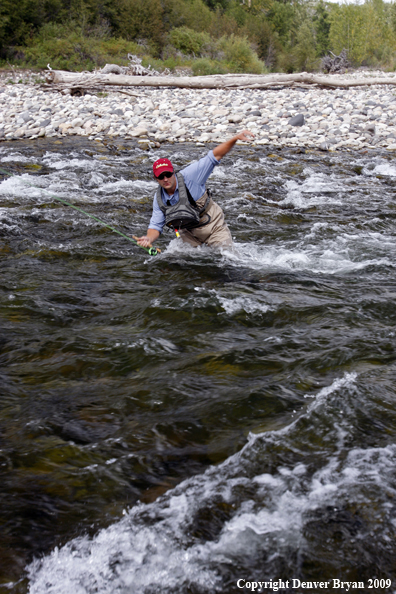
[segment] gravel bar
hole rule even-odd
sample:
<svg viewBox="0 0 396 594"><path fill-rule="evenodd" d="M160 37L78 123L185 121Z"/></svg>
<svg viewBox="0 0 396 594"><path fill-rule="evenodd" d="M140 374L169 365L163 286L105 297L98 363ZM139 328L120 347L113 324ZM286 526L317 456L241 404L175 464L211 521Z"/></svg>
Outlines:
<svg viewBox="0 0 396 594"><path fill-rule="evenodd" d="M0 78L0 141L46 137L85 136L93 140L103 140L107 138L135 139L142 148L157 146L162 142L194 142L199 145L223 141L243 129L248 128L256 135L253 144L280 147L302 147L326 150L376 148L396 149L396 87L389 85L364 86L347 89L297 88L286 88L258 90L199 90L172 88L130 87L136 97L113 91L81 96L64 95L56 91L44 90L30 80L12 85L3 74ZM357 71L341 76L345 79L391 77L396 75L375 71Z"/></svg>

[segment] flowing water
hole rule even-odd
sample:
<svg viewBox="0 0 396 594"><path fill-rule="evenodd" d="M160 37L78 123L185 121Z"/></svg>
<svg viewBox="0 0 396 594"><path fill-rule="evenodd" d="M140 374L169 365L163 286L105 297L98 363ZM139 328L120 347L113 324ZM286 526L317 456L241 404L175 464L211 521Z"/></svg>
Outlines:
<svg viewBox="0 0 396 594"><path fill-rule="evenodd" d="M171 145L148 151L75 139L0 144L0 166L16 175L0 177L1 285L1 388L0 431L1 499L0 592L43 594L192 594L249 592L245 585L255 580L289 580L281 592L304 592L297 581L322 580L364 581L362 592L396 592L396 358L395 353L396 161L390 154L369 152L329 154L237 146L211 176L209 185L225 212L236 244L232 250L191 249L166 232L159 242L163 252L154 258L90 218L53 200L51 193L71 202L126 233L144 234L156 185L151 176L151 163L161 156L170 156L179 168L205 153L204 147ZM270 582L261 591L276 591L276 582Z"/></svg>

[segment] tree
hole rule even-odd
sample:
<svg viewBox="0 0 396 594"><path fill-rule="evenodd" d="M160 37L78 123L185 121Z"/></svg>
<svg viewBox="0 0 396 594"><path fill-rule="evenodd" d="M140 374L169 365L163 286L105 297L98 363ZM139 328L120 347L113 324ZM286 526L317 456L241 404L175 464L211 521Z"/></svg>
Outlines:
<svg viewBox="0 0 396 594"><path fill-rule="evenodd" d="M309 21L305 21L298 29L296 36L295 45L292 51L293 58L296 71L310 71L315 70L318 66L318 61L316 53L316 42L313 28Z"/></svg>
<svg viewBox="0 0 396 594"><path fill-rule="evenodd" d="M205 3L210 9L215 10L218 8L224 10L226 9L228 5L230 0L204 0Z"/></svg>
<svg viewBox="0 0 396 594"><path fill-rule="evenodd" d="M116 21L118 34L125 39L132 40L145 39L153 44L152 50L156 55L160 52L165 42L165 32L163 8L160 0L118 0L118 6L119 10Z"/></svg>
<svg viewBox="0 0 396 594"><path fill-rule="evenodd" d="M270 22L274 30L278 35L279 40L284 47L288 47L292 44L292 40L296 15L296 9L294 5L288 3L284 3L276 1L272 5L267 14L268 21Z"/></svg>
<svg viewBox="0 0 396 594"><path fill-rule="evenodd" d="M382 0L368 1L363 5L354 5L350 4L341 6L333 5L330 14L330 43L334 53L339 54L344 47L347 51L348 57L355 65L360 65L364 62L371 62L375 59L380 59L390 47L395 47L394 35L391 30L390 24L385 17L386 13Z"/></svg>
<svg viewBox="0 0 396 594"><path fill-rule="evenodd" d="M22 44L30 37L45 23L60 16L62 9L62 0L18 0L18 2L10 0L1 0L0 5L0 51L3 55L7 46Z"/></svg>
<svg viewBox="0 0 396 594"><path fill-rule="evenodd" d="M316 9L313 18L313 22L315 27L316 33L316 57L322 57L327 54L330 48L330 42L329 38L330 28L329 14L322 0L320 0L316 7Z"/></svg>

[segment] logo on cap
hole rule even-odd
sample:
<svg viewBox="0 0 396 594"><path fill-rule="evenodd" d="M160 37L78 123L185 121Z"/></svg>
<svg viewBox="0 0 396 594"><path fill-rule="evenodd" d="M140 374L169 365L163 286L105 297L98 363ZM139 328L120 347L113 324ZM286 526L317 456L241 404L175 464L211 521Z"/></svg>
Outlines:
<svg viewBox="0 0 396 594"><path fill-rule="evenodd" d="M169 159L158 159L153 165L153 172L155 177L158 177L158 174L162 173L162 171L168 171L173 173L174 171L173 167Z"/></svg>

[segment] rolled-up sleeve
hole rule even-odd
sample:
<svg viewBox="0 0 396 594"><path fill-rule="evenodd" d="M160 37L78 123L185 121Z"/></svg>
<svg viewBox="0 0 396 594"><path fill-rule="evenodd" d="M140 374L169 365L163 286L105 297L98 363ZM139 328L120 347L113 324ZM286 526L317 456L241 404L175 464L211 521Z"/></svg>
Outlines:
<svg viewBox="0 0 396 594"><path fill-rule="evenodd" d="M153 200L153 210L152 214L148 228L155 229L162 233L165 222L165 216L159 207L157 202L156 195Z"/></svg>

